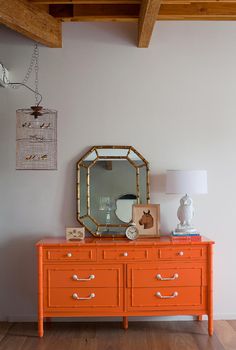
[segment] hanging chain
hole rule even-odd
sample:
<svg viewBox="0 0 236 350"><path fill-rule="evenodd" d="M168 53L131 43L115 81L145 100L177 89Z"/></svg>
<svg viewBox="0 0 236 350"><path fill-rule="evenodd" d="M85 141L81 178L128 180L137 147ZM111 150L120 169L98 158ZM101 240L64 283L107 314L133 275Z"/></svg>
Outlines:
<svg viewBox="0 0 236 350"><path fill-rule="evenodd" d="M30 64L23 80L21 83L22 84L26 84L28 81L31 75L33 68L36 64L39 55L38 44L36 43L34 47L34 48L31 59ZM10 86L14 89L17 89L21 86L19 85L12 85ZM9 80L7 83L10 84Z"/></svg>
<svg viewBox="0 0 236 350"><path fill-rule="evenodd" d="M39 54L38 45L36 44L35 43L34 54L33 54L35 58L35 104L38 105L39 103L39 98L38 87L39 79L38 81L39 65Z"/></svg>
<svg viewBox="0 0 236 350"><path fill-rule="evenodd" d="M16 83L8 81L10 80L6 77L6 73L4 65L0 62L1 65L3 70L3 79L4 83L13 89L17 89L23 86L35 93L35 104L38 105L40 104L42 100L42 96L41 95L38 91L38 85L39 81L38 77L39 69L39 52L38 45L39 44L35 43L34 48L31 59L30 64L23 80L21 83ZM27 83L31 75L33 69L34 67L35 73L35 88L34 90L27 86Z"/></svg>

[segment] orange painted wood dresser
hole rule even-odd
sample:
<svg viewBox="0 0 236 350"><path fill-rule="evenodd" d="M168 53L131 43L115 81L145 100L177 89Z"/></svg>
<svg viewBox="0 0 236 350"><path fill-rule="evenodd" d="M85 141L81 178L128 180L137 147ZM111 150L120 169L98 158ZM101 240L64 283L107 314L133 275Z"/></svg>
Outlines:
<svg viewBox="0 0 236 350"><path fill-rule="evenodd" d="M196 315L200 321L203 314L208 316L208 324L209 334L213 335L213 275L212 271L213 251L213 242L204 238L199 242L172 242L171 237L164 237L153 239L140 239L132 242L125 239L87 238L83 241L77 242L69 242L62 238L54 238L41 240L37 243L38 255L38 314L39 336L43 337L43 318L58 317L104 316L123 316L123 327L128 329L128 316L151 316Z"/></svg>

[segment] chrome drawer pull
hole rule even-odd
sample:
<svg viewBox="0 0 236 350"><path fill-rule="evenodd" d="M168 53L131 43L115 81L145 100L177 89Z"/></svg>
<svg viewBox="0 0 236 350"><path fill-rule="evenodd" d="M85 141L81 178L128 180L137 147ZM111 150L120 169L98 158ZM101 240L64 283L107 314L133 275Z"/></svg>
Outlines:
<svg viewBox="0 0 236 350"><path fill-rule="evenodd" d="M170 299L174 298L178 296L178 292L174 292L172 295L168 296L162 296L162 295L159 291L158 293L157 291L156 296L162 299Z"/></svg>
<svg viewBox="0 0 236 350"><path fill-rule="evenodd" d="M95 275L91 274L93 275L91 275L87 278L79 278L75 273L72 277L73 280L76 281L89 281L95 279Z"/></svg>
<svg viewBox="0 0 236 350"><path fill-rule="evenodd" d="M179 256L183 256L184 254L183 250L182 252L181 250L178 254Z"/></svg>
<svg viewBox="0 0 236 350"><path fill-rule="evenodd" d="M157 274L156 277L158 280L165 281L171 281L177 279L178 279L179 275L176 273L172 276L174 277L162 277L161 274Z"/></svg>
<svg viewBox="0 0 236 350"><path fill-rule="evenodd" d="M79 297L77 293L73 293L72 298L76 300L89 300L93 298L95 298L95 293L91 293L89 297Z"/></svg>
<svg viewBox="0 0 236 350"><path fill-rule="evenodd" d="M124 252L123 255L124 257L128 257L128 252Z"/></svg>
<svg viewBox="0 0 236 350"><path fill-rule="evenodd" d="M67 256L68 258L72 257L72 253L68 252L70 253L67 253Z"/></svg>

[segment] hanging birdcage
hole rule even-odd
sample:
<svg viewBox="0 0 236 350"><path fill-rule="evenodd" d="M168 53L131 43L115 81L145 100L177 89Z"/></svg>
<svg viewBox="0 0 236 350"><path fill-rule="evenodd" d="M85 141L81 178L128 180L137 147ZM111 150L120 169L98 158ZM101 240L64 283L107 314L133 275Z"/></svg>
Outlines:
<svg viewBox="0 0 236 350"><path fill-rule="evenodd" d="M5 85L17 90L19 87L23 86L35 94L35 105L27 109L18 109L16 112L16 169L21 170L34 170L38 169L53 170L57 170L57 111L43 108L40 104L42 101L42 96L38 90L39 56L39 50L36 42L33 52L30 64L22 82L10 82L7 77L4 66L0 63L3 70L3 80ZM35 75L35 88L33 89L27 85L27 84L27 83L34 68Z"/></svg>
<svg viewBox="0 0 236 350"><path fill-rule="evenodd" d="M39 107L35 117L35 107L32 109L20 109L16 111L16 169L31 169L33 170L38 169L53 170L57 169L57 111Z"/></svg>

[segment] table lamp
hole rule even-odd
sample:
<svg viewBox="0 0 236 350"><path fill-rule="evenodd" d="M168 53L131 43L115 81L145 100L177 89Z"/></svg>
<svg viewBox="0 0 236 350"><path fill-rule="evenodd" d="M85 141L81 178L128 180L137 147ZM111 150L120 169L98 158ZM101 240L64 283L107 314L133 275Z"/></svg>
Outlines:
<svg viewBox="0 0 236 350"><path fill-rule="evenodd" d="M190 194L207 194L207 171L203 170L167 170L166 187L166 194L185 194L180 201L180 205L177 212L177 216L180 222L174 232L174 234L182 235L193 235L198 233L196 229L191 225L191 223L194 213L193 202L189 195Z"/></svg>

